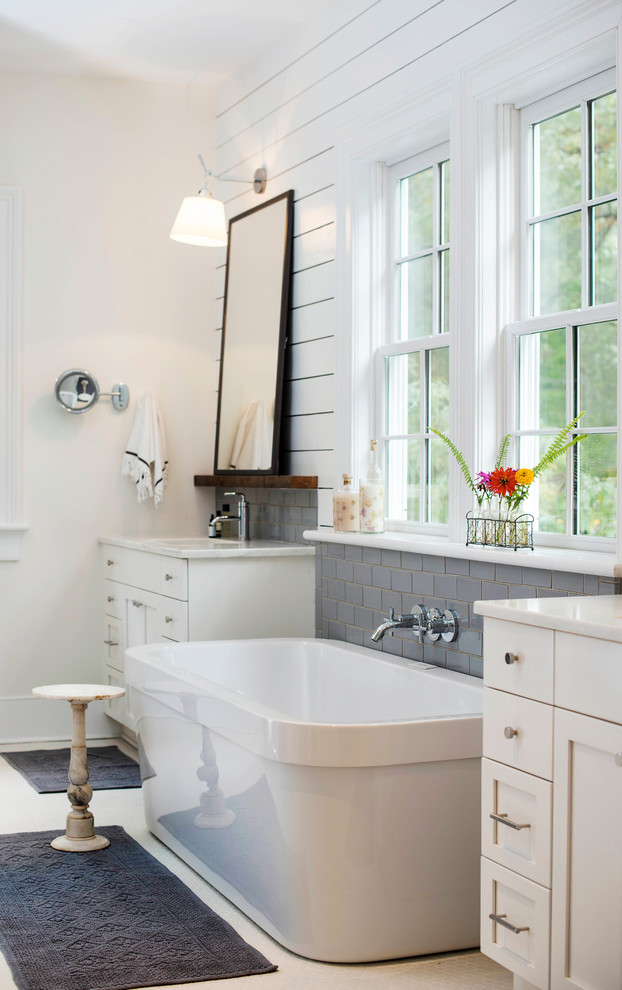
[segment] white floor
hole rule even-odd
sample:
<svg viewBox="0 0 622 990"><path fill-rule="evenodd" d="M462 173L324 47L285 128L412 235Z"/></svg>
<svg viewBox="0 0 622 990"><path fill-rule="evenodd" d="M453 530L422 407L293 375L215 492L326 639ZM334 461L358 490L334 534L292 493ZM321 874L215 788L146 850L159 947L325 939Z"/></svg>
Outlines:
<svg viewBox="0 0 622 990"><path fill-rule="evenodd" d="M231 924L243 938L279 967L277 973L213 982L182 984L188 990L218 986L240 990L368 990L512 990L512 975L475 950L406 960L363 964L336 965L309 961L293 954L274 941L194 872L148 831L144 821L139 789L96 791L91 806L97 825L121 825L137 841L176 875L217 913ZM69 805L65 794L40 795L4 760L0 758L0 832L5 833L63 828ZM15 985L8 967L0 954L0 990L14 990ZM20 746L0 746L0 752L9 750L44 748L44 743ZM90 740L89 745L102 745L101 741ZM55 742L49 748L62 745ZM168 987L161 990L176 990Z"/></svg>

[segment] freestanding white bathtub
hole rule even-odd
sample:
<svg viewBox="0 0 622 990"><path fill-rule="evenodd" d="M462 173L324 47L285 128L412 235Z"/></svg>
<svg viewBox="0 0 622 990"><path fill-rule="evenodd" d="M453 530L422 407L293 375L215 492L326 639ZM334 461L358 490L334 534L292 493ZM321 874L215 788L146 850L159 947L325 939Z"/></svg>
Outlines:
<svg viewBox="0 0 622 990"><path fill-rule="evenodd" d="M285 947L309 958L337 962L381 960L472 947L479 944L479 826L482 689L478 678L387 658L371 650L329 640L267 639L143 646L125 652L129 705L137 719L145 811L150 830Z"/></svg>

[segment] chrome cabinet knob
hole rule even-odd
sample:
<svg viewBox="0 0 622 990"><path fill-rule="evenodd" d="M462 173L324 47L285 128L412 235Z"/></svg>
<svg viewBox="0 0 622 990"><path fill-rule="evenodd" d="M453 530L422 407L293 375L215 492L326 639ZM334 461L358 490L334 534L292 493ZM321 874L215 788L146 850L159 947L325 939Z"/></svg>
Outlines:
<svg viewBox="0 0 622 990"><path fill-rule="evenodd" d="M505 738L510 739L518 735L518 730L510 726L506 726L504 729L504 734Z"/></svg>
<svg viewBox="0 0 622 990"><path fill-rule="evenodd" d="M166 623L170 623L173 622L173 617L169 616L165 616L165 621Z"/></svg>
<svg viewBox="0 0 622 990"><path fill-rule="evenodd" d="M103 644L113 647L113 646L117 646L119 645L117 641L109 640L111 639L106 639Z"/></svg>
<svg viewBox="0 0 622 990"><path fill-rule="evenodd" d="M107 559L106 564L107 562L107 566L113 566L114 564L114 560L110 559Z"/></svg>
<svg viewBox="0 0 622 990"><path fill-rule="evenodd" d="M518 662L519 658L517 654L510 652L506 652L504 656L505 663L508 665Z"/></svg>
<svg viewBox="0 0 622 990"><path fill-rule="evenodd" d="M164 576L166 581L169 581L173 579L173 575L166 573Z"/></svg>
<svg viewBox="0 0 622 990"><path fill-rule="evenodd" d="M114 601L114 596L110 595L108 595L106 600L110 603Z"/></svg>
<svg viewBox="0 0 622 990"><path fill-rule="evenodd" d="M143 603L141 601L137 600L133 600L131 604L135 607L143 607Z"/></svg>

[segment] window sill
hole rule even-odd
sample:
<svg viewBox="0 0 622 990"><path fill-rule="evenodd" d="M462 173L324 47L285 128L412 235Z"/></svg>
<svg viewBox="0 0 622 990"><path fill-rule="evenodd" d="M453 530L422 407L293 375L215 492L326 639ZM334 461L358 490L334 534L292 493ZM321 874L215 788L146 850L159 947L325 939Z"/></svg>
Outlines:
<svg viewBox="0 0 622 990"><path fill-rule="evenodd" d="M28 526L22 525L0 524L0 561L14 561L20 559L21 540L22 534L28 530Z"/></svg>
<svg viewBox="0 0 622 990"><path fill-rule="evenodd" d="M347 546L371 547L423 554L481 561L575 573L587 574L610 578L622 576L622 561L618 561L616 554L537 547L532 550L512 550L500 548L489 548L450 542L446 538L392 531L381 534L342 534L328 528L304 531L303 537L312 542L341 544Z"/></svg>

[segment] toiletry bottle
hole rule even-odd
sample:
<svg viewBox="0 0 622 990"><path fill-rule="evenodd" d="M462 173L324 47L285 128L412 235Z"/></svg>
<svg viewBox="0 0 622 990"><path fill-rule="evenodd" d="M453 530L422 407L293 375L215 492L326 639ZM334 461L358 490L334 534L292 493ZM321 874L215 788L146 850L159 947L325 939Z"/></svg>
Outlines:
<svg viewBox="0 0 622 990"><path fill-rule="evenodd" d="M334 490L333 495L333 528L336 533L358 532L360 525L359 492L353 488L351 475L343 474L343 486Z"/></svg>
<svg viewBox="0 0 622 990"><path fill-rule="evenodd" d="M372 439L370 445L370 455L365 480L360 483L360 531L364 533L384 533L384 486L382 473L377 463L377 441Z"/></svg>
<svg viewBox="0 0 622 990"><path fill-rule="evenodd" d="M209 538L220 538L221 534L220 525L222 524L212 522L216 516L212 513L210 517L208 529L208 534Z"/></svg>

